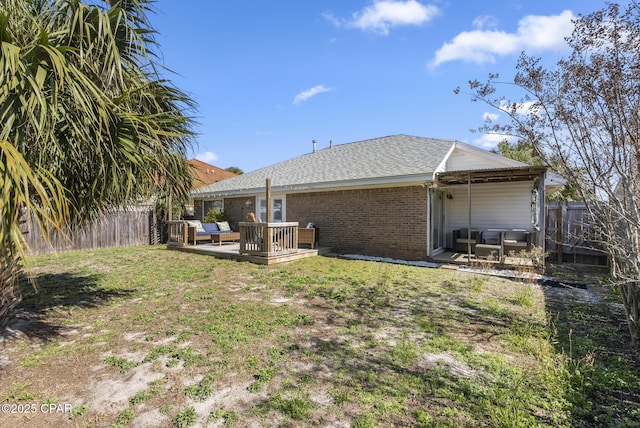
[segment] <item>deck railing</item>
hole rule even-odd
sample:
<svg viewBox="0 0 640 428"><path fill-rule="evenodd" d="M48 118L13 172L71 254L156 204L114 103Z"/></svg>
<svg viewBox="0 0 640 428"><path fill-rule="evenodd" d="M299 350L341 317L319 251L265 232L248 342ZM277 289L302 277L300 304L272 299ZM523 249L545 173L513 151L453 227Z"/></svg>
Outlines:
<svg viewBox="0 0 640 428"><path fill-rule="evenodd" d="M298 222L265 223L239 222L240 236L240 254L244 254L269 257L297 252L298 242Z"/></svg>
<svg viewBox="0 0 640 428"><path fill-rule="evenodd" d="M188 245L188 223L183 220L168 221L168 231L167 246L175 246L182 247Z"/></svg>

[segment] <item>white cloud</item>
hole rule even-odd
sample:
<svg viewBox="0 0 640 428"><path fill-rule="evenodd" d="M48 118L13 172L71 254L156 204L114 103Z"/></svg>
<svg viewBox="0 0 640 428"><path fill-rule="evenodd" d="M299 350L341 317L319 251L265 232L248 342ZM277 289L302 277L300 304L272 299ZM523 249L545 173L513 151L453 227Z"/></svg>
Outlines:
<svg viewBox="0 0 640 428"><path fill-rule="evenodd" d="M515 104L515 109L514 113L518 115L529 115L535 113L537 109L535 107L537 101L533 101L520 102ZM504 111L511 111L511 106L504 101L503 100L500 104L499 108Z"/></svg>
<svg viewBox="0 0 640 428"><path fill-rule="evenodd" d="M325 92L329 92L335 90L332 88L328 88L323 85L318 85L299 93L296 95L293 101L293 104L296 105L318 94Z"/></svg>
<svg viewBox="0 0 640 428"><path fill-rule="evenodd" d="M491 133L484 134L478 139L474 140L473 144L486 150L491 150L497 147L500 142L507 140L511 142L515 141L515 137L503 134Z"/></svg>
<svg viewBox="0 0 640 428"><path fill-rule="evenodd" d="M495 113L486 112L484 113L483 114L483 120L486 121L494 122L498 120L500 116L499 114Z"/></svg>
<svg viewBox="0 0 640 428"><path fill-rule="evenodd" d="M486 24L486 18L475 19L474 23L479 29L460 33L437 50L431 65L436 67L448 61L461 60L480 64L485 63L494 63L498 56L517 54L523 50L533 52L551 50L560 50L568 48L564 37L570 36L573 29L572 19L576 16L568 9L558 15L548 16L527 16L519 21L518 29L514 34L494 29L488 30L482 30Z"/></svg>
<svg viewBox="0 0 640 428"><path fill-rule="evenodd" d="M215 153L211 151L205 151L207 152L197 154L195 158L206 163L210 163L214 162L218 160L218 155Z"/></svg>
<svg viewBox="0 0 640 428"><path fill-rule="evenodd" d="M337 27L341 27L345 25L346 24L345 20L337 17L330 12L324 12L322 15L325 19L335 26Z"/></svg>
<svg viewBox="0 0 640 428"><path fill-rule="evenodd" d="M388 35L392 27L415 25L421 25L431 20L436 16L440 14L440 9L433 5L425 5L415 0L408 0L404 1L394 0L375 0L372 4L353 14L350 19L339 18L329 13L325 13L324 17L333 24L339 27L345 26L346 27L360 29L364 31L371 31L381 35Z"/></svg>
<svg viewBox="0 0 640 428"><path fill-rule="evenodd" d="M473 22L473 26L477 29L480 30L484 28L496 28L497 26L497 21L493 16L487 15L483 15L475 18Z"/></svg>

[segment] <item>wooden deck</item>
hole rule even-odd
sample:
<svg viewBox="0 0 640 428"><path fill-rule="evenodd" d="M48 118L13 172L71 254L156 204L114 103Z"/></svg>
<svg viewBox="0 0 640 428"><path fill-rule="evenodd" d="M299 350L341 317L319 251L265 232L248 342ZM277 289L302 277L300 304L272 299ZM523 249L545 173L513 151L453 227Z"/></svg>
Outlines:
<svg viewBox="0 0 640 428"><path fill-rule="evenodd" d="M512 268L518 266L531 265L531 261L520 258L505 256L501 264L499 260L487 260L484 258L478 258L472 253L469 261L467 253L463 253L449 250L441 253L430 258L430 261L437 263L455 266L466 265L470 266L473 265L478 265L496 267Z"/></svg>
<svg viewBox="0 0 640 428"><path fill-rule="evenodd" d="M288 262L318 255L329 250L325 248L317 248L313 249L299 248L293 252L285 254L276 254L272 256L264 256L244 254L240 254L240 243L229 243L221 245L206 243L202 244L185 246L180 247L176 246L168 246L168 249L181 251L190 253L213 256L219 258L253 262L257 264L269 265Z"/></svg>

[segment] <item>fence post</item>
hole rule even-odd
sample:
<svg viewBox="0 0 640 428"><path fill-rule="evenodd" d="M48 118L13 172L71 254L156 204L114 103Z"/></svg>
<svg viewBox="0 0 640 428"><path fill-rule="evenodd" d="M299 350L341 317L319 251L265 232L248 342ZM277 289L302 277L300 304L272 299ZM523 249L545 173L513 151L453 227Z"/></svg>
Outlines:
<svg viewBox="0 0 640 428"><path fill-rule="evenodd" d="M563 224L564 212L566 209L566 204L563 202L556 207L556 217L555 221L556 225L555 237L556 247L556 258L558 263L562 263L563 259L564 236L563 229Z"/></svg>

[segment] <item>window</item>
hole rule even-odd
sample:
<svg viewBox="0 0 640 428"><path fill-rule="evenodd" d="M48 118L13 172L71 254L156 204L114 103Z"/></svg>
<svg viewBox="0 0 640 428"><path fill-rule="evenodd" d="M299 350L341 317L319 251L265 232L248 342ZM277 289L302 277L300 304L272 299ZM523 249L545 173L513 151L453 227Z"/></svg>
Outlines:
<svg viewBox="0 0 640 428"><path fill-rule="evenodd" d="M224 211L224 200L222 199L217 199L213 200L205 200L203 203L203 219L209 211L213 210Z"/></svg>
<svg viewBox="0 0 640 428"><path fill-rule="evenodd" d="M281 222L285 221L285 201L284 197L279 197L275 198L272 198L271 221L274 222ZM258 205L258 217L265 223L267 219L266 208L267 199L261 198Z"/></svg>

